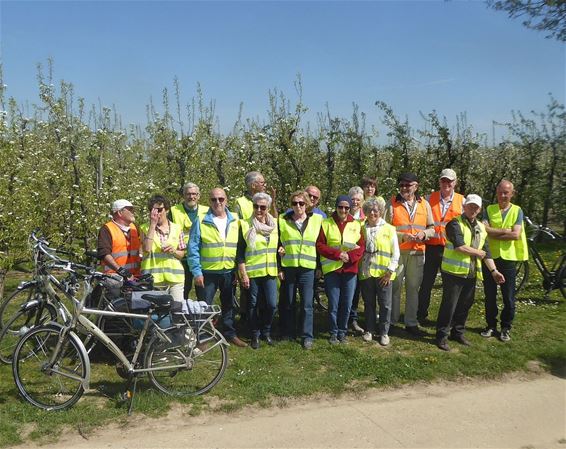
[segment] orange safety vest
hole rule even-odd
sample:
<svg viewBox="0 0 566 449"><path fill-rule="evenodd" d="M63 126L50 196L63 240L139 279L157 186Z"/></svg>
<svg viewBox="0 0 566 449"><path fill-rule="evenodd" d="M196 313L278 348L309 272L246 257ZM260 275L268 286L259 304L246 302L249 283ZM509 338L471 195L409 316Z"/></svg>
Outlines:
<svg viewBox="0 0 566 449"><path fill-rule="evenodd" d="M406 208L402 202L397 202L395 196L392 196L391 202L393 209L393 215L391 224L396 227L396 231L399 233L404 233L414 235L421 231L425 231L427 226L427 209L425 205L425 200L423 199L417 201L416 209L412 222ZM425 244L422 242L412 242L406 241L399 244L400 250L408 250L424 252L425 248Z"/></svg>
<svg viewBox="0 0 566 449"><path fill-rule="evenodd" d="M126 239L123 230L113 222L111 221L105 224L110 232L112 239L112 256L117 264L129 270L133 275L137 276L141 275L140 268L141 259L140 254L140 248L141 244L137 228L132 223L130 226L130 238ZM102 265L105 273L113 273L115 270L102 261Z"/></svg>
<svg viewBox="0 0 566 449"><path fill-rule="evenodd" d="M442 217L441 196L439 191L435 191L430 196L428 200L431 207L433 220L435 227L435 235L426 241L426 245L438 245L445 246L446 242L445 226L448 222L462 214L464 197L461 194L454 192L452 201L444 217Z"/></svg>

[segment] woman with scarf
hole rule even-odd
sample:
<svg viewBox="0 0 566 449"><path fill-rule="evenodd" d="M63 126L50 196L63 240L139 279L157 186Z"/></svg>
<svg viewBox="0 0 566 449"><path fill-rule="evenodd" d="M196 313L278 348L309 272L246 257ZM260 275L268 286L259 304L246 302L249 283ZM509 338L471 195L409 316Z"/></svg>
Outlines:
<svg viewBox="0 0 566 449"><path fill-rule="evenodd" d="M260 337L265 340L267 344L272 345L271 328L276 309L277 297L277 276L278 272L277 261L278 231L276 219L268 212L272 202L271 195L261 192L252 196L253 214L249 219L240 221L241 236L239 240L237 261L240 284L242 288L249 289L250 295L247 311L252 339L250 344L253 349L258 349L260 345Z"/></svg>

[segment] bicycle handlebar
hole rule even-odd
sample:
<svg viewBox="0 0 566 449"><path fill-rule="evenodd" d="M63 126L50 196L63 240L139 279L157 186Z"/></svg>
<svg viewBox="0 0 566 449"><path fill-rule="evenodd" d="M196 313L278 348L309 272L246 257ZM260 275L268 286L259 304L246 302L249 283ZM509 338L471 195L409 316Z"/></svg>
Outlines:
<svg viewBox="0 0 566 449"><path fill-rule="evenodd" d="M539 233L542 233L554 240L562 239L562 236L550 228L545 226L534 223L528 216L524 216L524 220L527 224L529 226L536 232L529 239L535 239Z"/></svg>

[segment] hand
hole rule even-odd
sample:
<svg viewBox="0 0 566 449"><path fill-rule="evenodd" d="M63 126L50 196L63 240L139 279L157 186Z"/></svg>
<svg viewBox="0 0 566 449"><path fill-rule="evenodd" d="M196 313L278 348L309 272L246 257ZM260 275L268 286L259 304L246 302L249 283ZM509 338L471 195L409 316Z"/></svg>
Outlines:
<svg viewBox="0 0 566 449"><path fill-rule="evenodd" d="M278 253L280 256L281 257L285 256L286 252L283 246L280 246L278 249Z"/></svg>
<svg viewBox="0 0 566 449"><path fill-rule="evenodd" d="M280 281L284 281L285 280L285 276L283 271L279 271L278 273L278 277Z"/></svg>
<svg viewBox="0 0 566 449"><path fill-rule="evenodd" d="M272 197L273 203L275 203L276 193L276 189L272 186L269 187L270 195Z"/></svg>
<svg viewBox="0 0 566 449"><path fill-rule="evenodd" d="M415 236L415 240L420 241L424 241L426 237L426 235L424 231L419 231Z"/></svg>
<svg viewBox="0 0 566 449"><path fill-rule="evenodd" d="M343 251L340 254L340 260L345 263L349 262L350 259L348 253Z"/></svg>
<svg viewBox="0 0 566 449"><path fill-rule="evenodd" d="M480 259L484 259L486 255L486 252L483 250L478 250L478 257L480 257Z"/></svg>
<svg viewBox="0 0 566 449"><path fill-rule="evenodd" d="M415 235L410 234L406 233L404 234L403 235L403 240L406 241L411 242L415 241Z"/></svg>
<svg viewBox="0 0 566 449"><path fill-rule="evenodd" d="M156 226L158 222L159 217L159 213L156 208L152 208L151 212L150 213L150 224L154 226Z"/></svg>
<svg viewBox="0 0 566 449"><path fill-rule="evenodd" d="M315 272L315 279L317 279L317 280L322 278L322 271L320 269L316 269Z"/></svg>
<svg viewBox="0 0 566 449"><path fill-rule="evenodd" d="M245 274L240 274L240 285L245 289L249 289L250 287L250 280L246 272Z"/></svg>
<svg viewBox="0 0 566 449"><path fill-rule="evenodd" d="M197 275L194 279L194 282L195 286L200 287L204 287L204 276L202 275L198 276Z"/></svg>
<svg viewBox="0 0 566 449"><path fill-rule="evenodd" d="M162 247L162 251L166 253L174 253L174 248L170 245L167 244Z"/></svg>
<svg viewBox="0 0 566 449"><path fill-rule="evenodd" d="M493 277L496 284L501 284L505 283L505 279L504 275L496 270L497 271L495 271L491 273Z"/></svg>
<svg viewBox="0 0 566 449"><path fill-rule="evenodd" d="M379 284L381 287L385 287L389 285L391 282L391 280L392 272L388 271L379 279Z"/></svg>

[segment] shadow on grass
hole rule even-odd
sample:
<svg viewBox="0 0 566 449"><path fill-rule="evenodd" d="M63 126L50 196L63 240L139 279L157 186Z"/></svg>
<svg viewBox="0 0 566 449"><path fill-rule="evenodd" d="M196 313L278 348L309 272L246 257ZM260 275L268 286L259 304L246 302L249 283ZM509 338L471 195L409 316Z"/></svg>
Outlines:
<svg viewBox="0 0 566 449"><path fill-rule="evenodd" d="M558 355L544 355L539 358L543 362L548 366L551 374L562 379L566 379L566 358Z"/></svg>

